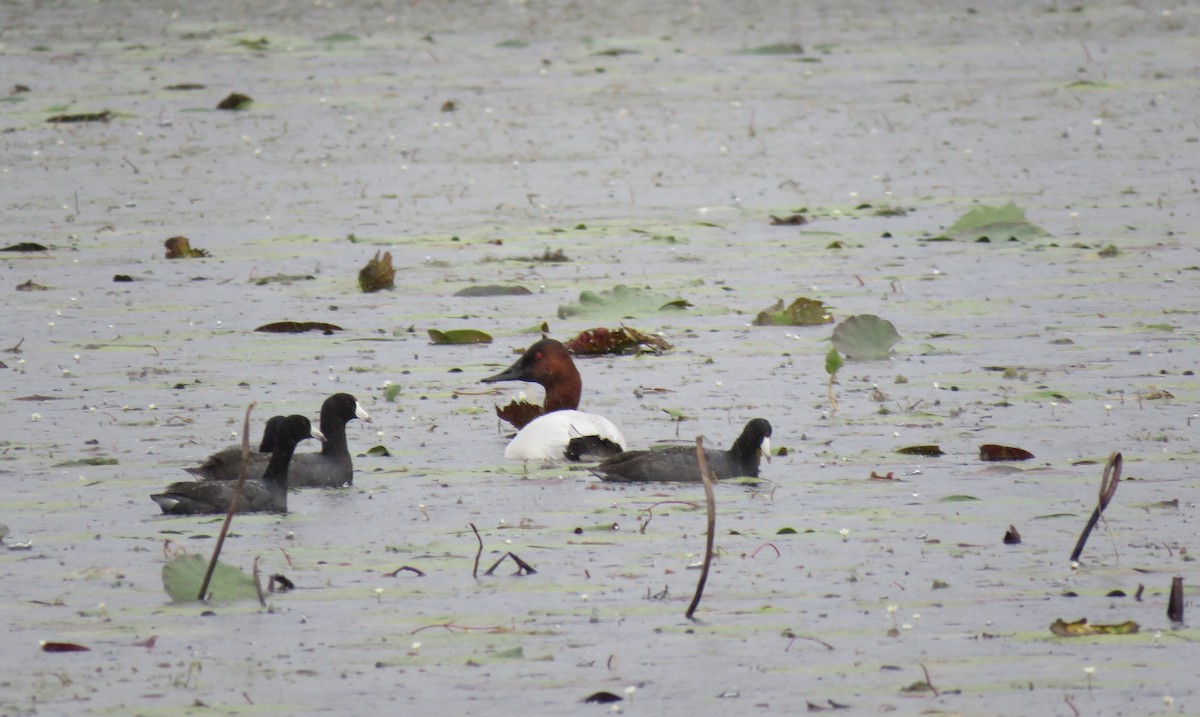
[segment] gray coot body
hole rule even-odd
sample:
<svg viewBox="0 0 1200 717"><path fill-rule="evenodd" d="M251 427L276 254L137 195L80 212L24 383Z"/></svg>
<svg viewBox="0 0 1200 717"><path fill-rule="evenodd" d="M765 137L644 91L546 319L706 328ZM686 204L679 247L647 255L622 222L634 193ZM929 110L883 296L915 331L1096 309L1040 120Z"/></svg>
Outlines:
<svg viewBox="0 0 1200 717"><path fill-rule="evenodd" d="M352 484L353 467L346 434L346 423L356 418L370 422L370 416L350 394L338 393L327 398L322 405L320 417L320 432L326 437L320 453L302 453L294 455L289 471L289 485L294 488L318 487L323 488L345 487ZM228 481L237 479L240 469L241 447L231 447L210 455L202 464L184 469L202 480ZM259 453L251 454L247 471L247 477L260 477L264 474L270 457L272 434L271 420L267 422Z"/></svg>
<svg viewBox="0 0 1200 717"><path fill-rule="evenodd" d="M593 471L603 480L613 482L702 482L695 448L691 446L672 446L662 450L648 450L628 451L600 463ZM707 464L714 478L719 480L737 477L759 477L759 455L769 455L769 439L773 431L768 420L757 418L748 422L740 436L729 450L704 449Z"/></svg>
<svg viewBox="0 0 1200 717"><path fill-rule="evenodd" d="M313 429L309 420L305 416L291 415L275 425L273 450L263 476L254 478L247 476L237 508L237 512L286 512L289 466L296 446L300 441L310 437L325 440L320 432ZM171 484L163 493L150 495L167 515L227 513L233 497L236 481L187 481Z"/></svg>

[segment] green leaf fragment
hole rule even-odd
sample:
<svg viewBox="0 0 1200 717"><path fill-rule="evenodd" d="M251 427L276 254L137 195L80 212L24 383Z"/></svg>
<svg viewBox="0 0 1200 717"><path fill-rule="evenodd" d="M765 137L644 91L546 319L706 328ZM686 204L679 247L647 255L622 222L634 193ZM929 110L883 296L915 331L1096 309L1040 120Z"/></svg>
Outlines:
<svg viewBox="0 0 1200 717"><path fill-rule="evenodd" d="M1049 232L1027 220L1022 210L1012 202L1000 207L979 206L969 211L960 217L945 233L949 237L964 241L974 241L983 238L998 242L1013 239L1020 241L1051 236Z"/></svg>
<svg viewBox="0 0 1200 717"><path fill-rule="evenodd" d="M856 315L848 318L835 327L832 337L833 346L849 359L864 360L875 360L887 358L900 336L891 322L874 315Z"/></svg>
<svg viewBox="0 0 1200 717"><path fill-rule="evenodd" d="M196 602L208 565L208 559L198 554L184 554L174 558L163 566L162 577L165 590L173 602ZM254 579L238 568L218 561L209 584L209 593L208 598L210 602L234 602L244 600L257 600L259 595Z"/></svg>
<svg viewBox="0 0 1200 717"><path fill-rule="evenodd" d="M492 336L482 331L471 329L463 329L444 331L433 329L427 329L432 344L439 345L484 344L492 343Z"/></svg>

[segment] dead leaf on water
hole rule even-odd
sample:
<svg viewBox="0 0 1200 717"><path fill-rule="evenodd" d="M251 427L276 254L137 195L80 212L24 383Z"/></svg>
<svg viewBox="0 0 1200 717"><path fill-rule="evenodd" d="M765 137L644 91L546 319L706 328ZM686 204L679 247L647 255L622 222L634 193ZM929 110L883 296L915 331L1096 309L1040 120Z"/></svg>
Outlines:
<svg viewBox="0 0 1200 717"><path fill-rule="evenodd" d="M283 321L263 325L255 329L256 332L291 333L303 333L309 331L320 331L327 335L329 335L336 331L341 331L345 330L336 325L320 322L305 322Z"/></svg>
<svg viewBox="0 0 1200 717"><path fill-rule="evenodd" d="M770 215L770 224L774 226L796 226L806 224L808 220L801 214L797 213L782 217Z"/></svg>
<svg viewBox="0 0 1200 717"><path fill-rule="evenodd" d="M779 325L796 326L811 326L832 323L834 318L822 301L799 296L785 309L782 298L766 310L760 312L752 323L757 326Z"/></svg>
<svg viewBox="0 0 1200 717"><path fill-rule="evenodd" d="M0 251L11 252L24 252L49 251L48 247L34 242L22 242L17 244L11 245L0 250Z"/></svg>
<svg viewBox="0 0 1200 717"><path fill-rule="evenodd" d="M496 415L519 430L532 421L542 415L543 411L541 406L522 399L516 399L503 407L495 406Z"/></svg>
<svg viewBox="0 0 1200 717"><path fill-rule="evenodd" d="M483 331L471 329L462 329L443 331L432 329L427 329L431 343L435 345L489 344L492 342L492 337Z"/></svg>
<svg viewBox="0 0 1200 717"><path fill-rule="evenodd" d="M480 285L478 286L471 286L460 290L453 295L456 297L481 297L530 295L533 293L524 286L516 285Z"/></svg>
<svg viewBox="0 0 1200 717"><path fill-rule="evenodd" d="M1050 625L1051 633L1061 637L1073 637L1097 635L1125 635L1139 633L1140 627L1136 622L1131 620L1117 624L1090 625L1085 617L1081 619L1070 623L1058 619Z"/></svg>
<svg viewBox="0 0 1200 717"><path fill-rule="evenodd" d="M359 288L366 293L372 293L384 289L394 289L394 269L392 265L392 257L389 251L381 254L378 250L373 258L360 270L358 278Z"/></svg>
<svg viewBox="0 0 1200 717"><path fill-rule="evenodd" d="M53 116L45 120L49 123L76 123L99 122L107 122L114 116L112 112L108 110L104 110L99 112L91 113L63 114Z"/></svg>
<svg viewBox="0 0 1200 717"><path fill-rule="evenodd" d="M945 454L938 445L918 445L905 447L898 449L897 453L908 455L914 455L926 457L939 457Z"/></svg>
<svg viewBox="0 0 1200 717"><path fill-rule="evenodd" d="M77 652L90 651L91 648L79 644L62 642L40 641L41 651L54 653L67 652Z"/></svg>
<svg viewBox="0 0 1200 717"><path fill-rule="evenodd" d="M35 283L33 280L28 280L16 286L16 291L48 291L49 287Z"/></svg>
<svg viewBox="0 0 1200 717"><path fill-rule="evenodd" d="M671 349L672 345L660 337L645 333L632 328L622 326L616 329L596 328L585 331L565 343L567 350L573 354L580 356L594 356L610 354L653 353L662 353Z"/></svg>
<svg viewBox="0 0 1200 717"><path fill-rule="evenodd" d="M190 240L184 236L176 236L163 241L167 251L164 258L170 259L193 258L200 258L209 257L210 255L206 250L198 248L193 249L190 245Z"/></svg>
<svg viewBox="0 0 1200 717"><path fill-rule="evenodd" d="M634 288L624 285L616 285L611 289L598 292L582 291L577 304L564 305L558 306L558 316L562 319L578 316L589 317L618 317L623 318L689 308L691 304L682 299L671 299L666 296L654 294L645 289Z"/></svg>
<svg viewBox="0 0 1200 717"><path fill-rule="evenodd" d="M1005 446L994 444L985 444L980 446L980 460L985 461L1021 461L1033 459L1035 455L1023 449L1016 447Z"/></svg>
<svg viewBox="0 0 1200 717"><path fill-rule="evenodd" d="M246 109L253 103L253 99L247 95L235 92L230 94L215 107L219 110L234 111L238 111Z"/></svg>

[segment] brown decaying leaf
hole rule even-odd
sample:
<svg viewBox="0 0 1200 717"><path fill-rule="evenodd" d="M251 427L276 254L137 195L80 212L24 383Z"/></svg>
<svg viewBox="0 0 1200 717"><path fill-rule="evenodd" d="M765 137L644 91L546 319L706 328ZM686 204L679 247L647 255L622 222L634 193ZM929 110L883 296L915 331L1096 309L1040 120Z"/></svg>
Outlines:
<svg viewBox="0 0 1200 717"><path fill-rule="evenodd" d="M1120 635L1135 634L1139 632L1140 628L1138 624L1132 620L1116 624L1094 625L1088 624L1086 617L1070 623L1058 618L1050 627L1051 633L1061 637L1073 637L1097 635Z"/></svg>
<svg viewBox="0 0 1200 717"><path fill-rule="evenodd" d="M235 92L230 94L217 105L217 110L223 110L234 111L243 109L253 102L253 99L247 95Z"/></svg>
<svg viewBox="0 0 1200 717"><path fill-rule="evenodd" d="M758 314L752 324L757 326L780 325L803 326L809 326L833 323L834 318L822 301L803 297L799 297L785 308L782 300Z"/></svg>
<svg viewBox="0 0 1200 717"><path fill-rule="evenodd" d="M782 226L788 226L803 225L807 223L807 219L802 214L792 214L785 217L779 217L774 215L770 215L771 225Z"/></svg>
<svg viewBox="0 0 1200 717"><path fill-rule="evenodd" d="M42 651L55 653L62 652L75 652L90 651L89 647L73 643L60 642L40 641Z"/></svg>
<svg viewBox="0 0 1200 717"><path fill-rule="evenodd" d="M509 423L519 430L532 421L542 415L542 406L523 400L514 400L504 407L495 406L496 415L501 419Z"/></svg>
<svg viewBox="0 0 1200 717"><path fill-rule="evenodd" d="M113 113L107 109L100 112L91 113L63 114L53 116L45 120L49 123L74 123L97 122L107 122L113 117Z"/></svg>
<svg viewBox="0 0 1200 717"><path fill-rule="evenodd" d="M36 283L32 280L28 280L16 286L16 291L48 291L50 288Z"/></svg>
<svg viewBox="0 0 1200 717"><path fill-rule="evenodd" d="M588 696L584 701L586 703L594 703L605 704L623 701L623 698L615 694L605 691L600 691Z"/></svg>
<svg viewBox="0 0 1200 717"><path fill-rule="evenodd" d="M610 354L626 354L636 352L650 352L661 353L671 349L672 345L661 338L627 327L622 326L616 329L596 328L582 332L565 344L568 351L578 356L592 356Z"/></svg>
<svg viewBox="0 0 1200 717"><path fill-rule="evenodd" d="M263 325L255 329L256 332L293 333L303 333L309 331L320 331L328 335L336 331L341 331L345 330L336 325L320 322L305 322L283 321Z"/></svg>
<svg viewBox="0 0 1200 717"><path fill-rule="evenodd" d="M46 246L33 242L23 242L16 244L0 249L0 251L13 252L22 252L45 251L50 250Z"/></svg>
<svg viewBox="0 0 1200 717"><path fill-rule="evenodd" d="M1021 537L1017 529L1012 525L1010 525L1003 538L1003 543L1007 545L1015 545L1021 543Z"/></svg>
<svg viewBox="0 0 1200 717"><path fill-rule="evenodd" d="M360 271L358 278L359 288L366 293L370 293L385 289L394 289L394 270L390 252L377 252Z"/></svg>
<svg viewBox="0 0 1200 717"><path fill-rule="evenodd" d="M1031 453L1023 449L1016 447L1005 446L994 444L984 444L980 446L980 460L985 461L1021 461L1033 459L1035 456Z"/></svg>
<svg viewBox="0 0 1200 717"><path fill-rule="evenodd" d="M193 249L190 245L190 240L184 236L175 236L164 241L164 245L167 250L165 257L169 259L194 258L203 258L211 255L205 250L197 248Z"/></svg>
<svg viewBox="0 0 1200 717"><path fill-rule="evenodd" d="M898 449L897 453L908 455L914 455L926 457L939 457L945 454L939 446L935 445L918 445L905 447Z"/></svg>

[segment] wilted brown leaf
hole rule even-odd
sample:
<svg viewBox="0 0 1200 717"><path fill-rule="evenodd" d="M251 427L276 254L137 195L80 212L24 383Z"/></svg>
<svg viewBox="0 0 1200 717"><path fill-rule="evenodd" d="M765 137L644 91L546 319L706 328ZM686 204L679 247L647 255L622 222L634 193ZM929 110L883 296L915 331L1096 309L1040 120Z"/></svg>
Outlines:
<svg viewBox="0 0 1200 717"><path fill-rule="evenodd" d="M256 328L255 331L260 332L291 333L303 333L309 331L320 331L328 335L336 331L340 331L345 330L340 327L332 324L320 322L306 322L285 321L267 324Z"/></svg>
<svg viewBox="0 0 1200 717"><path fill-rule="evenodd" d="M636 352L651 352L660 353L672 349L671 344L661 338L627 327L611 329L601 327L582 332L565 343L567 350L573 354L581 356L592 356L610 354L626 354Z"/></svg>
<svg viewBox="0 0 1200 717"><path fill-rule="evenodd" d="M760 326L773 325L810 326L831 323L835 320L822 301L801 297L794 300L786 309L781 299L775 305L759 313L752 324Z"/></svg>
<svg viewBox="0 0 1200 717"><path fill-rule="evenodd" d="M170 259L193 258L203 258L211 255L205 250L197 248L193 249L190 245L190 241L187 237L181 236L176 236L165 240L164 245L167 250L165 258Z"/></svg>
<svg viewBox="0 0 1200 717"><path fill-rule="evenodd" d="M1068 623L1061 619L1057 619L1050 627L1052 633L1061 637L1072 637L1096 635L1120 635L1135 634L1139 632L1140 628L1138 624L1131 620L1118 624L1096 625L1089 625L1086 617L1076 621Z"/></svg>
<svg viewBox="0 0 1200 717"><path fill-rule="evenodd" d="M217 105L217 110L222 110L235 111L244 109L253 103L253 99L247 95L239 93L231 93Z"/></svg>
<svg viewBox="0 0 1200 717"><path fill-rule="evenodd" d="M509 423L519 430L532 421L542 415L542 406L523 400L514 400L504 407L495 406L496 416Z"/></svg>
<svg viewBox="0 0 1200 717"><path fill-rule="evenodd" d="M994 444L985 444L980 446L980 460L985 461L1021 461L1033 459L1035 456L1031 453L1021 448L1005 446Z"/></svg>
<svg viewBox="0 0 1200 717"><path fill-rule="evenodd" d="M359 272L358 282L361 290L366 293L370 293L385 289L394 289L394 271L390 252L383 252L382 257L378 250L375 255Z"/></svg>

